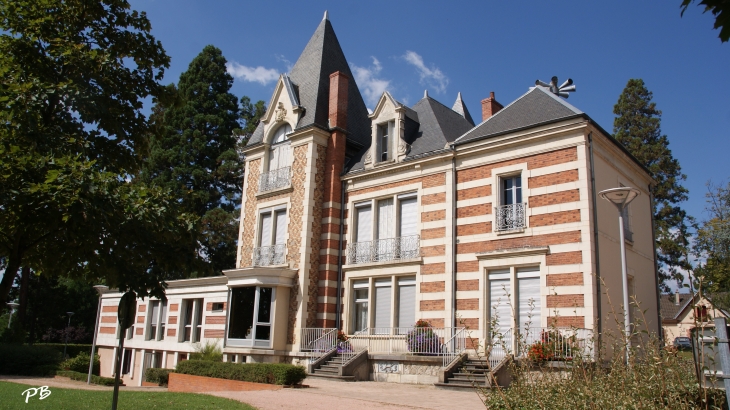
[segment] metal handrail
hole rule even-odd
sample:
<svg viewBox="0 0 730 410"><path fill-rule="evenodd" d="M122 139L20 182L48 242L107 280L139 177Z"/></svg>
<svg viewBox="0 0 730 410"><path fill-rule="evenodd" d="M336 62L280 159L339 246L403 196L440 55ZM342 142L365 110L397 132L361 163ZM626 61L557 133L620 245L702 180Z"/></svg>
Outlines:
<svg viewBox="0 0 730 410"><path fill-rule="evenodd" d="M277 244L272 246L258 247L253 249L253 257L252 262L253 266L262 266L281 265L287 262L285 257L286 251L286 244Z"/></svg>
<svg viewBox="0 0 730 410"><path fill-rule="evenodd" d="M515 204L499 206L495 207L496 231L509 231L522 229L526 227L526 222L525 213L527 207L525 203L517 203Z"/></svg>
<svg viewBox="0 0 730 410"><path fill-rule="evenodd" d="M443 366L445 367L462 354L466 349L466 328L460 328L450 339L442 344L441 349L443 357Z"/></svg>
<svg viewBox="0 0 730 410"><path fill-rule="evenodd" d="M420 235L410 235L401 237L359 242L348 244L347 251L347 264L353 264L398 260L411 259L420 257Z"/></svg>
<svg viewBox="0 0 730 410"><path fill-rule="evenodd" d="M290 186L291 182L291 167L283 167L260 175L259 184L259 192L265 192Z"/></svg>
<svg viewBox="0 0 730 410"><path fill-rule="evenodd" d="M312 358L317 359L333 349L337 346L337 335L338 329L334 328L302 328L300 336L301 344L300 350L303 352L309 352Z"/></svg>

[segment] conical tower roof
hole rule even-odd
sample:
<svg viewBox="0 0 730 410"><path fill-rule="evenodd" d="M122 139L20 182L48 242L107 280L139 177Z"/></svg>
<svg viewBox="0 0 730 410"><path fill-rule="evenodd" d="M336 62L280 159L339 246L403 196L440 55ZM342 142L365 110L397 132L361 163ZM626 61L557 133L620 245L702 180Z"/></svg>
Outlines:
<svg viewBox="0 0 730 410"><path fill-rule="evenodd" d="M452 108L452 110L458 113L463 117L474 127L475 124L462 98L461 92L458 92L457 98Z"/></svg>

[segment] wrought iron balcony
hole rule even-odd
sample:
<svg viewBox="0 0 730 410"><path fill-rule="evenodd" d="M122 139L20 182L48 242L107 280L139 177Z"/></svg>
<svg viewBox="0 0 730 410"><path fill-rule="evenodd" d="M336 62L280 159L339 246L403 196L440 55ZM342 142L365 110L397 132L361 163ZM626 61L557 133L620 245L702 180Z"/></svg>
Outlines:
<svg viewBox="0 0 730 410"><path fill-rule="evenodd" d="M253 248L253 266L264 266L281 265L286 263L285 253L286 254L286 244L275 244L277 245Z"/></svg>
<svg viewBox="0 0 730 410"><path fill-rule="evenodd" d="M525 214L526 204L522 203L515 203L517 204L506 205L495 207L496 219L496 231L508 231L524 229L526 227L525 218Z"/></svg>
<svg viewBox="0 0 730 410"><path fill-rule="evenodd" d="M356 264L387 261L411 259L420 257L420 235L409 236L348 244L347 255L348 264Z"/></svg>
<svg viewBox="0 0 730 410"><path fill-rule="evenodd" d="M259 187L259 192L265 192L290 186L291 182L291 167L285 167L265 173L260 176Z"/></svg>

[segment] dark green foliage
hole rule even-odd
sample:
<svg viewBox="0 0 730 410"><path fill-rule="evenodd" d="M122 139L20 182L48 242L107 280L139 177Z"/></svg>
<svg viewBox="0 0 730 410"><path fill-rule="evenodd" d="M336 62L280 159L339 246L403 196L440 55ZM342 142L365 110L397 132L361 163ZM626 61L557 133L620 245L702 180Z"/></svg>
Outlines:
<svg viewBox="0 0 730 410"><path fill-rule="evenodd" d="M710 11L715 17L714 29L719 29L720 31L718 36L722 42L730 41L730 0L700 0L699 5L704 7L703 13ZM689 5L696 0L683 0L680 8L682 9L681 14L683 16Z"/></svg>
<svg viewBox="0 0 730 410"><path fill-rule="evenodd" d="M73 358L64 361L58 366L62 370L66 370L78 372L83 373L88 373L89 365L90 358L89 353L81 352ZM99 376L100 372L100 356L97 354L95 354L94 363L92 370L92 374Z"/></svg>
<svg viewBox="0 0 730 410"><path fill-rule="evenodd" d="M81 372L66 370L60 370L55 373L57 376L68 377L73 380L86 382L88 379L88 368L85 372ZM115 382L115 378L102 377L92 374L91 383L99 385L108 386L113 386Z"/></svg>
<svg viewBox="0 0 730 410"><path fill-rule="evenodd" d="M661 112L651 100L653 95L646 87L642 79L630 79L614 107L614 112L617 116L614 121L614 138L618 141L651 172L656 184L652 189L654 200L654 207L653 211L658 259L660 263L660 276L662 290L669 291L665 281L670 279L681 280L681 274L677 268L688 269L687 253L689 244L688 239L687 214L678 204L687 199L687 190L680 183L687 178L682 172L678 160L673 157L667 136L662 134L660 126Z"/></svg>
<svg viewBox="0 0 730 410"><path fill-rule="evenodd" d="M145 381L147 382L156 383L161 386L166 386L168 383L169 373L173 371L172 369L150 368L145 370Z"/></svg>
<svg viewBox="0 0 730 410"><path fill-rule="evenodd" d="M66 354L70 357L76 357L83 353L88 357L91 351L91 344L68 344L66 347ZM52 343L37 343L32 346L42 347L46 347L54 349L60 354L62 354L64 350L64 344ZM87 362L87 371L88 369L88 360Z"/></svg>
<svg viewBox="0 0 730 410"><path fill-rule="evenodd" d="M234 79L226 72L226 61L220 50L213 46L206 46L190 64L187 71L181 74L177 88L171 86L167 88L174 97L165 101L159 101L153 109L153 124L148 158L144 165L141 176L144 181L170 190L185 211L202 218L195 231L195 238L200 254L206 255L207 265L200 271L189 270L188 276L219 274L223 270L235 266L236 245L238 226L236 208L241 200L243 162L236 149L240 115L237 97L229 92Z"/></svg>
<svg viewBox="0 0 730 410"><path fill-rule="evenodd" d="M272 384L283 385L292 385L297 384L306 378L306 374L305 369L301 366L296 366L289 364L247 363L244 364L223 362L199 361L192 361L188 360L178 363L175 372L185 374L233 380Z"/></svg>
<svg viewBox="0 0 730 410"><path fill-rule="evenodd" d="M25 375L44 376L52 373L57 369L61 359L61 354L56 349L45 346L34 346L10 344L0 344L0 374L13 375Z"/></svg>
<svg viewBox="0 0 730 410"><path fill-rule="evenodd" d="M705 210L709 218L705 220L699 225L694 246L694 253L700 256L698 265L695 270L696 278L702 278L702 286L716 306L726 310L730 308L730 183L724 186L714 186L708 183L707 204Z"/></svg>
<svg viewBox="0 0 730 410"><path fill-rule="evenodd" d="M248 140L255 130L260 120L266 112L266 109L264 101L260 100L256 103L252 104L248 96L243 96L241 99L241 119L244 125L242 130L240 130L240 134L242 137L240 143L244 146Z"/></svg>
<svg viewBox="0 0 730 410"><path fill-rule="evenodd" d="M190 360L201 360L217 362L222 362L223 358L222 350L218 345L218 340L209 340L204 344L196 344L195 347L196 352L190 353Z"/></svg>

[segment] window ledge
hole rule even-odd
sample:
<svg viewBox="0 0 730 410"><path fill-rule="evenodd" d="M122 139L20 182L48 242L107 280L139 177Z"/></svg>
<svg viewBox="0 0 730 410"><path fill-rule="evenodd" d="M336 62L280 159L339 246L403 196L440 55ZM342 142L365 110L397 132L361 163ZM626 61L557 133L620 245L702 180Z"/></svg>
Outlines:
<svg viewBox="0 0 730 410"><path fill-rule="evenodd" d="M291 184L285 187L272 190L269 191L259 192L256 195L256 199L260 199L280 194L292 192L293 188Z"/></svg>
<svg viewBox="0 0 730 410"><path fill-rule="evenodd" d="M523 233L525 232L527 228L525 227L523 227L523 228L511 230L499 231L495 231L496 235L503 235L518 234Z"/></svg>
<svg viewBox="0 0 730 410"><path fill-rule="evenodd" d="M423 261L422 256L417 258L405 259L386 261L373 262L356 264L343 265L342 268L343 271L352 270L358 270L384 266L390 267L395 266L420 265Z"/></svg>
<svg viewBox="0 0 730 410"><path fill-rule="evenodd" d="M476 254L477 260L494 259L509 257L533 255L545 254L546 255L550 253L549 246L536 246L532 247L518 247L514 248L497 250L479 253Z"/></svg>

